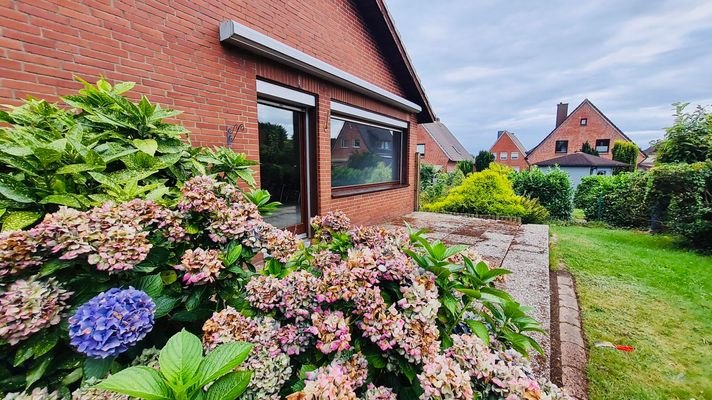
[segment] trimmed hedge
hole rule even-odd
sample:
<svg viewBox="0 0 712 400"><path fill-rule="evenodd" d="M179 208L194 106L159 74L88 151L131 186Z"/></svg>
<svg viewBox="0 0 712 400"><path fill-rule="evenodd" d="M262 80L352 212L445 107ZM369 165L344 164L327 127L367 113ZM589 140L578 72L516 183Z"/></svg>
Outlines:
<svg viewBox="0 0 712 400"><path fill-rule="evenodd" d="M538 200L540 204L548 210L551 218L562 220L567 220L571 219L573 208L573 188L569 177L567 173L557 168L545 173L537 167L532 167L531 169L512 174L513 187L516 194Z"/></svg>
<svg viewBox="0 0 712 400"><path fill-rule="evenodd" d="M537 223L545 221L549 215L548 211L537 201L516 194L508 177L512 170L508 167L493 163L488 169L468 175L460 185L452 188L443 199L424 206L424 210L437 212L441 211L499 216L521 217L524 223Z"/></svg>

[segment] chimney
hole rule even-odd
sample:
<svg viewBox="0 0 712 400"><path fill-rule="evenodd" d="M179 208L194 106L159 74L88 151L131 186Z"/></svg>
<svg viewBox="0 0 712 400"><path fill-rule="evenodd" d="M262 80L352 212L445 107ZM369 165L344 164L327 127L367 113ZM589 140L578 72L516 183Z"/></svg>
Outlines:
<svg viewBox="0 0 712 400"><path fill-rule="evenodd" d="M557 106L556 127L557 128L561 125L568 115L568 103L559 103Z"/></svg>
<svg viewBox="0 0 712 400"><path fill-rule="evenodd" d="M498 139L502 136L505 131L501 130L500 129L497 133L497 139Z"/></svg>

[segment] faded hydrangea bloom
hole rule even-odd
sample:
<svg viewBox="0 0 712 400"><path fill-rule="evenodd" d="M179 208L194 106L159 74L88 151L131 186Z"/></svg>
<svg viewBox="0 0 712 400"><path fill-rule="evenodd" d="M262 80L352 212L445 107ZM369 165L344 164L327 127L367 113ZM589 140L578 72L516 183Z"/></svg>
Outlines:
<svg viewBox="0 0 712 400"><path fill-rule="evenodd" d="M38 242L34 236L27 231L20 231L4 232L0 233L0 278L6 275L14 275L35 266L42 265L42 258L36 254L38 247Z"/></svg>
<svg viewBox="0 0 712 400"><path fill-rule="evenodd" d="M0 294L0 309L2 313L0 317L0 338L7 340L10 345L14 345L26 339L35 333L50 326L58 324L61 318L61 312L67 307L66 303L71 294L60 288L56 280L52 278L45 282L39 281L34 277L27 280L19 280L11 284L5 293Z"/></svg>
<svg viewBox="0 0 712 400"><path fill-rule="evenodd" d="M470 380L470 376L468 372L462 369L456 361L444 355L438 355L424 365L422 373L418 374L418 378L422 387L424 392L420 397L421 400L471 400L474 395Z"/></svg>
<svg viewBox="0 0 712 400"><path fill-rule="evenodd" d="M220 259L218 251L214 249L205 250L200 248L193 249L189 249L182 255L181 264L173 266L175 270L186 272L182 279L185 284L194 284L199 285L214 282L223 266L222 260Z"/></svg>
<svg viewBox="0 0 712 400"><path fill-rule="evenodd" d="M289 400L295 399L304 400L329 400L334 399L353 400L357 400L356 390L364 384L368 374L367 362L361 353L356 353L351 358L344 360L337 356L330 364L307 374L307 379L303 390L288 396Z"/></svg>
<svg viewBox="0 0 712 400"><path fill-rule="evenodd" d="M317 341L316 346L322 353L327 354L335 352L340 352L351 348L351 336L349 328L349 319L344 317L343 311L332 311L317 309L312 316L312 321L313 325L308 331L317 337Z"/></svg>
<svg viewBox="0 0 712 400"><path fill-rule="evenodd" d="M363 400L398 400L396 395L391 388L380 386L375 386L372 384L370 382L365 393L364 392Z"/></svg>
<svg viewBox="0 0 712 400"><path fill-rule="evenodd" d="M247 390L242 396L246 399L279 399L278 394L282 386L289 379L291 372L289 357L281 348L292 344L287 342L279 342L285 337L278 322L270 317L249 318L242 315L231 306L221 311L216 313L206 321L203 327L203 343L205 348L209 350L223 343L235 341L244 341L252 343L254 347L248 358L239 368L252 371L253 375ZM294 335L295 341L299 335Z"/></svg>
<svg viewBox="0 0 712 400"><path fill-rule="evenodd" d="M160 350L155 347L145 348L131 363L131 366L144 366L158 370L159 370L159 360Z"/></svg>
<svg viewBox="0 0 712 400"><path fill-rule="evenodd" d="M49 392L47 388L35 388L29 393L25 392L19 393L8 393L4 398L4 400L60 400L61 397L57 391Z"/></svg>
<svg viewBox="0 0 712 400"><path fill-rule="evenodd" d="M81 306L69 320L69 329L70 343L80 352L92 358L104 358L121 354L143 339L153 329L155 306L153 300L144 292L133 288L125 289L112 288L108 291L99 294Z"/></svg>
<svg viewBox="0 0 712 400"><path fill-rule="evenodd" d="M314 231L314 240L330 240L334 233L344 233L348 231L351 226L350 220L342 210L329 212L322 216L316 216L311 219L311 225Z"/></svg>

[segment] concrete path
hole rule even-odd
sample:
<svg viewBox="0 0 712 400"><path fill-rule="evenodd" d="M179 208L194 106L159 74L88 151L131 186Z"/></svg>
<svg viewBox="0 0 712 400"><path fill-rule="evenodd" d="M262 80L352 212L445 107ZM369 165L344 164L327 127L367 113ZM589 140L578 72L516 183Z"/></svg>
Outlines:
<svg viewBox="0 0 712 400"><path fill-rule="evenodd" d="M451 215L421 212L415 212L391 221L386 225L403 226L407 223L414 228L420 229L425 228L429 230L428 238L440 240L450 245L463 244L473 247L490 265L512 270L502 288L506 290L520 303L531 308L531 315L541 322L547 334L536 336L545 351L545 357L537 356L533 358L534 369L543 376L549 377L550 342L548 333L550 332L550 305L548 225L521 225L510 222L482 219Z"/></svg>

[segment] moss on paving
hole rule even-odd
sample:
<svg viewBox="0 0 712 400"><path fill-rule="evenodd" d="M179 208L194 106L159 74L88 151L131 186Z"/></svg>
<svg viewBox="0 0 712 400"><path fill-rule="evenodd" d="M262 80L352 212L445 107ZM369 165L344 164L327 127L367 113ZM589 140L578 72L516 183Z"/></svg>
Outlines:
<svg viewBox="0 0 712 400"><path fill-rule="evenodd" d="M588 376L590 383L590 400L624 399L712 399L712 257L680 249L671 237L631 231L575 226L554 226L556 264L563 261L576 278L584 328L589 348ZM635 351L631 353L592 346L599 341L635 346Z"/></svg>

